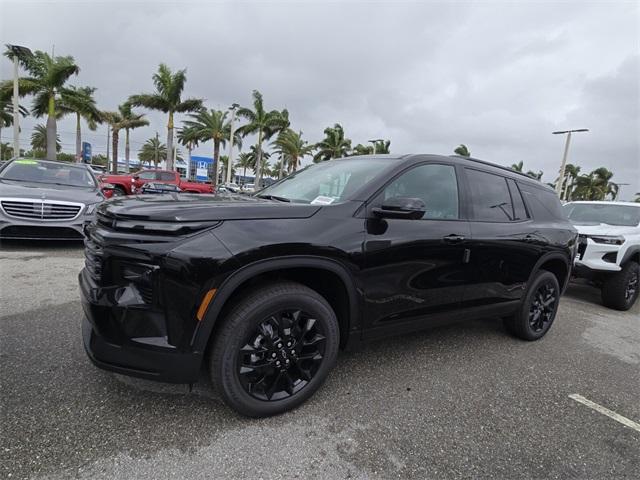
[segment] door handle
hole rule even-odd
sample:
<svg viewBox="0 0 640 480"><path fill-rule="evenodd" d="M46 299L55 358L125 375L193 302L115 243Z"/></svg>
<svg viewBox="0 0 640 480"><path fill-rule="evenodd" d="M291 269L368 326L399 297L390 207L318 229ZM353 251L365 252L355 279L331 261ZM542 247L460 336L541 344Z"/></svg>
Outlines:
<svg viewBox="0 0 640 480"><path fill-rule="evenodd" d="M462 243L465 239L465 237L460 235L455 234L451 234L444 237L443 236L443 240L445 243L454 244Z"/></svg>

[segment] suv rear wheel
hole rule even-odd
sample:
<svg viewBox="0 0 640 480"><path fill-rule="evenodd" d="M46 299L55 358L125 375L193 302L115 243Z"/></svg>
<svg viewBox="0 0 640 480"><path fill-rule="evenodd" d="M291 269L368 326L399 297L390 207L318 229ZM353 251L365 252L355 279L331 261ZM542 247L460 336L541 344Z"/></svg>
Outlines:
<svg viewBox="0 0 640 480"><path fill-rule="evenodd" d="M522 339L532 341L543 337L551 327L556 315L560 297L560 289L558 281L554 274L548 271L540 270L533 279L517 312L504 320L505 326L510 333Z"/></svg>
<svg viewBox="0 0 640 480"><path fill-rule="evenodd" d="M621 271L617 272L606 278L603 284L601 294L603 303L606 307L623 311L629 310L633 305L638 297L640 290L639 286L640 272L640 265L634 261L629 261L623 265Z"/></svg>
<svg viewBox="0 0 640 480"><path fill-rule="evenodd" d="M241 414L252 417L262 417L280 413L296 407L309 398L322 384L336 362L339 344L339 330L337 318L331 307L323 297L313 290L303 285L291 282L281 282L270 286L257 289L236 304L223 321L221 328L217 331L210 357L210 373L215 386L227 404Z"/></svg>

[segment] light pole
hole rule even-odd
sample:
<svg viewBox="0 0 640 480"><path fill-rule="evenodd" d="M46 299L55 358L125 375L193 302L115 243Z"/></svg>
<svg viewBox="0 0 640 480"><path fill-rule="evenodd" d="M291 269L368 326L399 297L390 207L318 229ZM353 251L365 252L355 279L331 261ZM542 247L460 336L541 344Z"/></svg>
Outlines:
<svg viewBox="0 0 640 480"><path fill-rule="evenodd" d="M561 198L562 191L562 187L564 180L565 171L568 154L570 143L572 133L579 132L588 132L588 129L573 129L575 130L559 131L555 131L551 134L567 134L562 162L560 168L558 181L556 185L556 192L559 198Z"/></svg>
<svg viewBox="0 0 640 480"><path fill-rule="evenodd" d="M31 56L32 54L29 48L16 45L7 44L6 46L11 52L13 59L14 70L13 81L13 151L16 158L20 156L19 133L20 132L19 125L19 57Z"/></svg>
<svg viewBox="0 0 640 480"><path fill-rule="evenodd" d="M230 108L231 112L230 127L229 152L228 157L228 161L226 175L226 182L227 184L231 183L231 176L233 161L233 148L235 129L235 121L236 111L240 104L234 103Z"/></svg>

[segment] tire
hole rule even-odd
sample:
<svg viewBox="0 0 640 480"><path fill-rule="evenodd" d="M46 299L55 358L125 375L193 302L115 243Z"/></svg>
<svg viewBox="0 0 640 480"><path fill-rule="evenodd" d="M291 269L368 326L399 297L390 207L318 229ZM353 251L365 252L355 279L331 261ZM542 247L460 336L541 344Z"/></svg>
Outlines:
<svg viewBox="0 0 640 480"><path fill-rule="evenodd" d="M548 331L555 320L560 298L560 287L557 279L553 273L541 269L534 276L518 310L514 315L504 319L505 328L515 336L524 340L533 341L542 338Z"/></svg>
<svg viewBox="0 0 640 480"><path fill-rule="evenodd" d="M209 358L209 371L214 385L227 405L242 415L253 417L264 417L285 412L298 406L308 399L323 383L336 362L340 340L338 321L332 308L324 298L312 289L294 282L279 282L273 285L261 287L250 293L232 308L215 334Z"/></svg>
<svg viewBox="0 0 640 480"><path fill-rule="evenodd" d="M120 186L115 186L113 190L113 196L126 196L126 192L124 188Z"/></svg>
<svg viewBox="0 0 640 480"><path fill-rule="evenodd" d="M622 266L622 270L613 274L603 282L601 293L602 301L606 307L622 311L629 310L633 305L637 299L640 291L640 265L634 261L629 261Z"/></svg>

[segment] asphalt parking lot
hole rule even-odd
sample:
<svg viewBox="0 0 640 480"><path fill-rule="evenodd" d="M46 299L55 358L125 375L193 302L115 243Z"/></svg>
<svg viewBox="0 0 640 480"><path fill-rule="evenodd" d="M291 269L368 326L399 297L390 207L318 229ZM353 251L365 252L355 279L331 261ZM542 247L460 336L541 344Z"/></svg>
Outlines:
<svg viewBox="0 0 640 480"><path fill-rule="evenodd" d="M294 412L263 420L242 419L224 406L206 382L194 386L169 386L120 377L94 368L84 354L80 332L81 309L78 299L76 276L83 264L81 246L45 246L38 244L1 244L0 249L1 404L2 411L0 478L320 478L640 478L640 432L568 397L574 393L640 424L640 304L626 314L602 308L598 292L590 286L574 283L567 292L551 332L540 342L528 343L506 336L498 319L469 322L372 344L357 352L343 354L328 382L311 400Z"/></svg>

